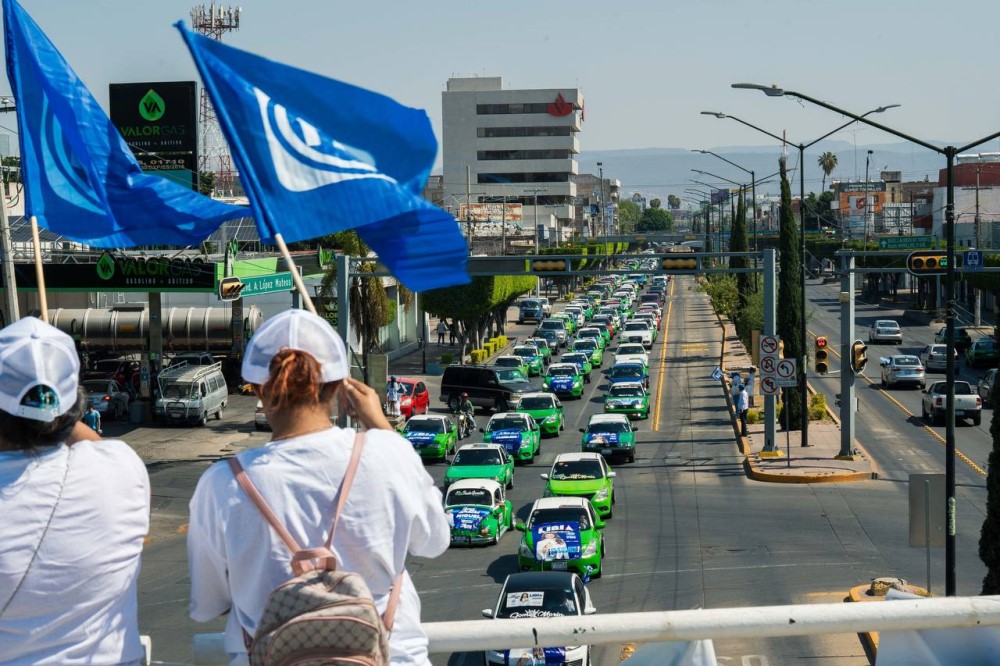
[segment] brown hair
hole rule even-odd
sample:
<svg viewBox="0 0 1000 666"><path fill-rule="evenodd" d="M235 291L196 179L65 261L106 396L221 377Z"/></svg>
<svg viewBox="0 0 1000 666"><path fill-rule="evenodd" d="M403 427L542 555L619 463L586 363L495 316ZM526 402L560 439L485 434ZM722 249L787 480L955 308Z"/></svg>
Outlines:
<svg viewBox="0 0 1000 666"><path fill-rule="evenodd" d="M282 349L271 360L269 366L269 379L261 388L261 392L269 397L270 402L275 409L309 407L331 401L340 381L321 383L321 366L314 356L305 351L288 349Z"/></svg>
<svg viewBox="0 0 1000 666"><path fill-rule="evenodd" d="M57 445L65 441L76 424L81 420L87 406L87 395L82 387L78 387L76 401L66 413L56 418L50 423L13 415L0 410L0 431L3 435L1 439L9 450L33 450L45 446Z"/></svg>

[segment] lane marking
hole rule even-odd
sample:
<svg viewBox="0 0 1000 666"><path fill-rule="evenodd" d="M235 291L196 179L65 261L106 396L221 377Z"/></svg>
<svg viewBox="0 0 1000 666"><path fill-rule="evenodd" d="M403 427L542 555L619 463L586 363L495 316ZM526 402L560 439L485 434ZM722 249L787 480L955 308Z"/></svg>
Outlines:
<svg viewBox="0 0 1000 666"><path fill-rule="evenodd" d="M879 386L875 389L910 418L917 418L917 416L884 389ZM986 477L986 471L962 452L956 446L955 451L955 455L969 466L973 471L982 476ZM946 438L941 435L929 425L923 422L923 417L920 417L921 424L921 428L931 435L943 445L946 445ZM828 345L828 350L832 352L840 360L842 355L835 350L834 345ZM860 376L871 386L875 386L875 381L864 375ZM815 338L816 334L807 329L808 333ZM842 368L840 372L844 372L843 363L841 363Z"/></svg>
<svg viewBox="0 0 1000 666"><path fill-rule="evenodd" d="M666 314L666 320L661 348L661 360L659 364L656 397L656 409L653 420L652 431L659 432L661 405L661 400L664 376L665 361L667 354L667 343L669 335L670 321L673 301L668 301L668 310ZM669 296L672 299L676 282L671 280L671 285Z"/></svg>

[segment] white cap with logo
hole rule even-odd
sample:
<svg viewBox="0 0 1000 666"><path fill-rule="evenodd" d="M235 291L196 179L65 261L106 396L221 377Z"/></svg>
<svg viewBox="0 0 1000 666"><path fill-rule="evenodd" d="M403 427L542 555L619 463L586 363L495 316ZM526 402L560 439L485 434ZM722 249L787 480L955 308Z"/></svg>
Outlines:
<svg viewBox="0 0 1000 666"><path fill-rule="evenodd" d="M267 320L253 335L247 347L242 364L242 377L250 383L261 385L267 382L270 376L269 363L280 350L288 349L309 352L321 366L321 382L326 383L344 379L349 373L346 349L342 339L326 320L305 310L289 309Z"/></svg>
<svg viewBox="0 0 1000 666"><path fill-rule="evenodd" d="M34 317L26 317L0 330L0 409L9 414L43 422L50 422L68 412L77 403L80 364L73 341L69 336L56 328Z"/></svg>

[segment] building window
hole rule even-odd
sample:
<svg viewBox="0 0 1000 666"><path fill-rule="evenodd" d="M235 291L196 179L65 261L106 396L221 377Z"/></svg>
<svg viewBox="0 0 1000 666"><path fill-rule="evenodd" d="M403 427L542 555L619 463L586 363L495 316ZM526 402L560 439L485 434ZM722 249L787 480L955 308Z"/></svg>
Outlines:
<svg viewBox="0 0 1000 666"><path fill-rule="evenodd" d="M476 108L477 115L525 114L540 114L548 112L548 103L513 103L509 104L478 104Z"/></svg>
<svg viewBox="0 0 1000 666"><path fill-rule="evenodd" d="M544 172L524 172L522 173L479 173L477 182L481 184L535 183L549 183L570 182L570 173Z"/></svg>
<svg viewBox="0 0 1000 666"><path fill-rule="evenodd" d="M548 150L486 150L477 152L477 159L482 161L489 160L521 160L544 159L569 159L571 154L569 150L563 149L552 149Z"/></svg>
<svg viewBox="0 0 1000 666"><path fill-rule="evenodd" d="M550 127L482 127L477 129L477 134L478 138L501 138L534 137L571 136L573 131L570 126L554 126Z"/></svg>

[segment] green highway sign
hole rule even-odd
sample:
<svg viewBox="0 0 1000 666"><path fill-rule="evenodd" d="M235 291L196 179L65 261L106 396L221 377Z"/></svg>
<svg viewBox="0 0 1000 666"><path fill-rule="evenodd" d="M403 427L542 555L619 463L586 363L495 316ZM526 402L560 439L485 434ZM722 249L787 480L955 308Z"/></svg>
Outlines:
<svg viewBox="0 0 1000 666"><path fill-rule="evenodd" d="M879 250L908 249L929 249L933 240L932 236L926 235L909 235L905 236L892 236L880 237L878 240Z"/></svg>
<svg viewBox="0 0 1000 666"><path fill-rule="evenodd" d="M245 298L251 296L273 293L293 291L294 287L293 279L290 272L283 272L270 275L249 277L242 278L243 288L240 296Z"/></svg>

